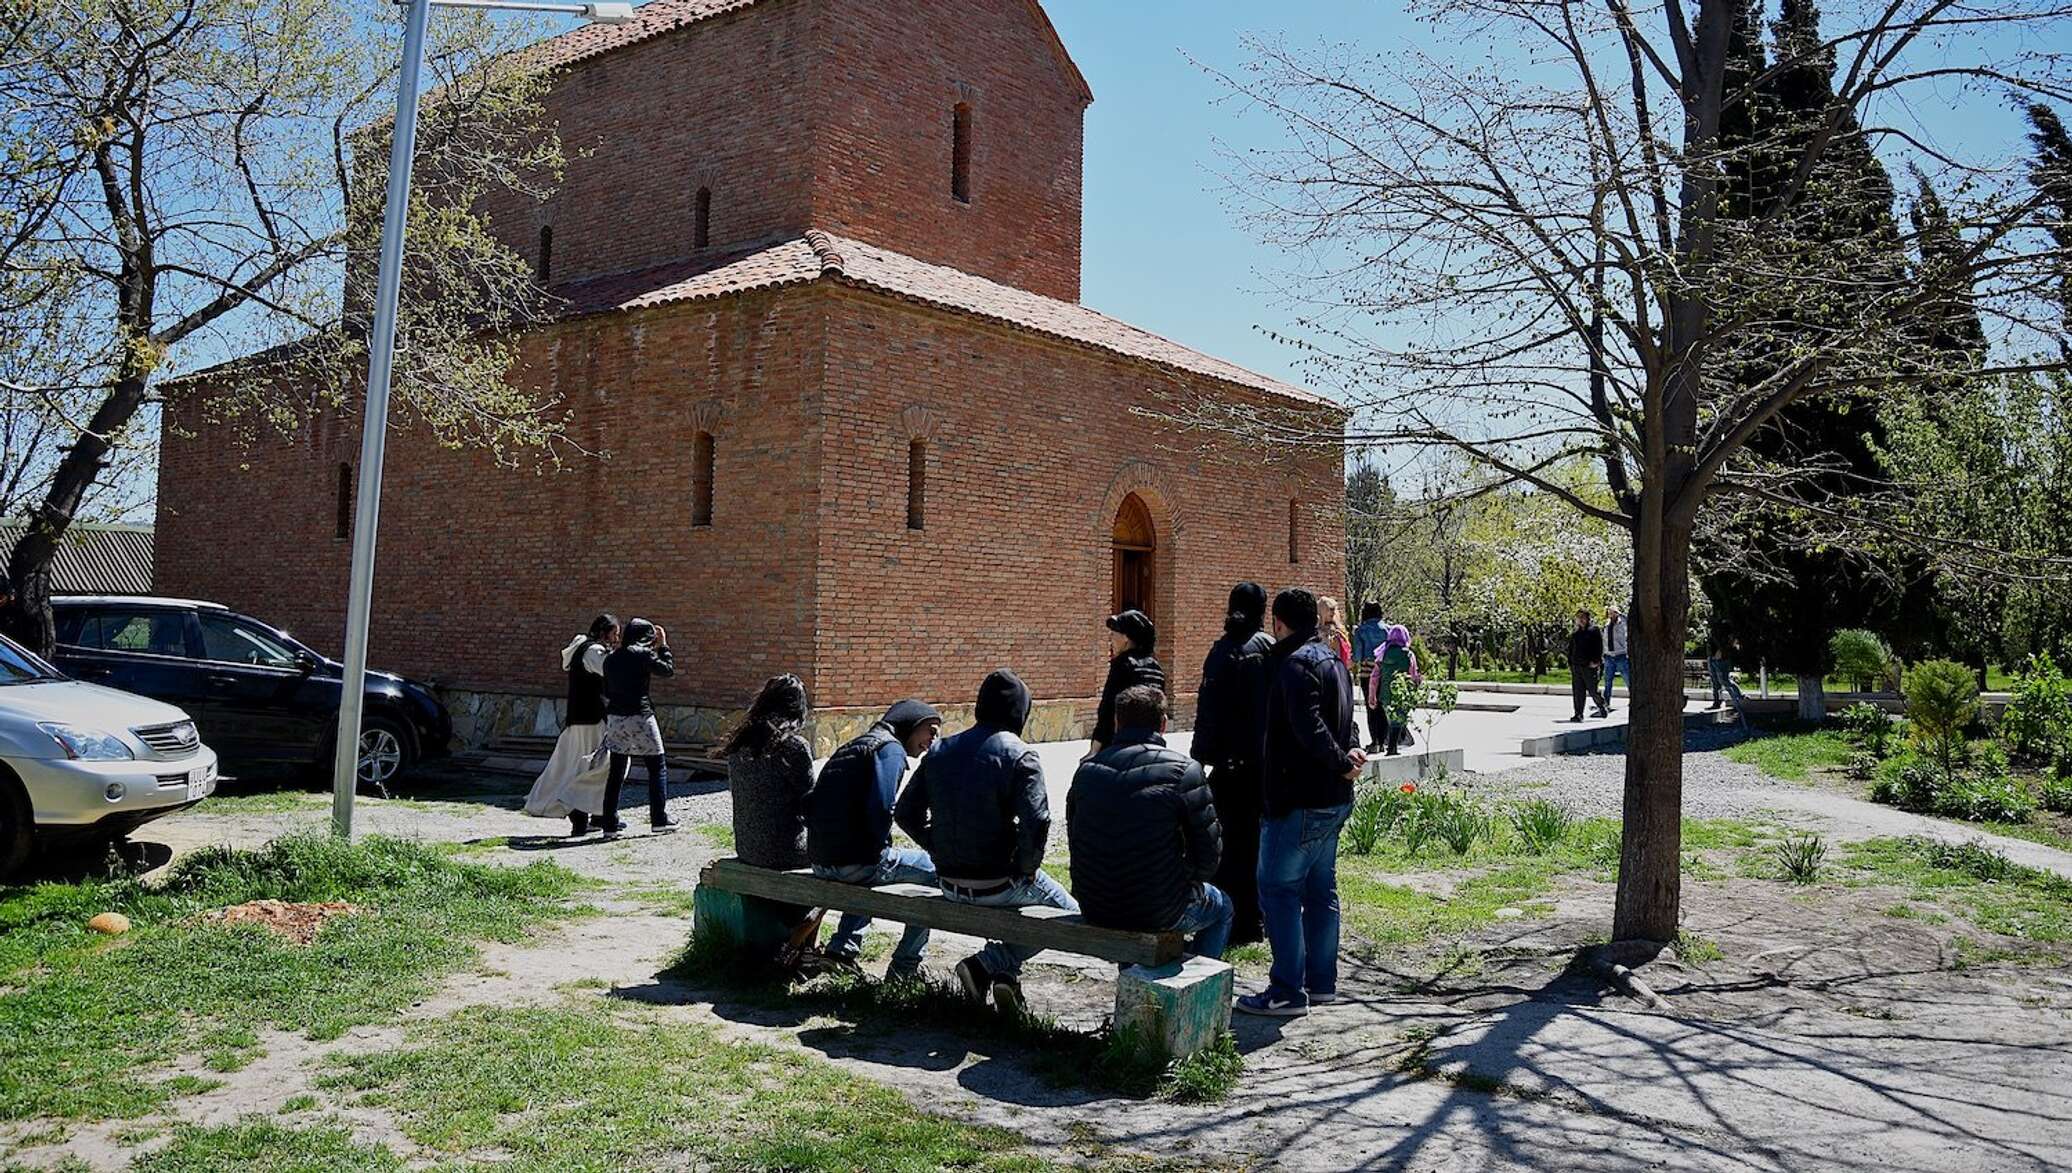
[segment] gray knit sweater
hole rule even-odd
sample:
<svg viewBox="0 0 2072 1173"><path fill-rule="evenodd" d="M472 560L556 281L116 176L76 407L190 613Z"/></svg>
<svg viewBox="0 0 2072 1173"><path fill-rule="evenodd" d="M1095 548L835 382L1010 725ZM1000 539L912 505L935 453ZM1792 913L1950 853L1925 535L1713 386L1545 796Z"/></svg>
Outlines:
<svg viewBox="0 0 2072 1173"><path fill-rule="evenodd" d="M804 801L812 783L812 756L808 742L795 734L758 755L742 750L728 756L729 781L732 794L736 854L744 863L759 867L790 871L806 867Z"/></svg>

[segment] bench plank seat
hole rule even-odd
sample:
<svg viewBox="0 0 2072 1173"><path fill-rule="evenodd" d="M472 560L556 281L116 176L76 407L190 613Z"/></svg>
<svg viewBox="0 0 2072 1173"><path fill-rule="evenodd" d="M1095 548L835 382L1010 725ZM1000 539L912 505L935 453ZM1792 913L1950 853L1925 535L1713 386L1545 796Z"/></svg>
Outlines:
<svg viewBox="0 0 2072 1173"><path fill-rule="evenodd" d="M807 871L782 872L745 865L737 859L722 859L709 864L701 874L699 884L739 895L795 905L840 910L982 938L1063 951L1125 964L1163 966L1178 960L1184 953L1184 938L1178 933L1131 932L1090 925L1077 915L1053 908L1000 909L960 903L946 899L938 889L909 883L870 887L822 879Z"/></svg>

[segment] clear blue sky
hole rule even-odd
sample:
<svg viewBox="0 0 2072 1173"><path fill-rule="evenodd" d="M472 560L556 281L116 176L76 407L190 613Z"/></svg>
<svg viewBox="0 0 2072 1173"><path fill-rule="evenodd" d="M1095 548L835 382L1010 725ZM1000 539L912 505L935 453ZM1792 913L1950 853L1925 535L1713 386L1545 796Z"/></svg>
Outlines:
<svg viewBox="0 0 2072 1173"><path fill-rule="evenodd" d="M1284 325L1288 320L1256 274L1282 265L1279 254L1258 244L1226 205L1216 142L1273 141L1273 125L1264 117L1240 118L1235 104L1217 102L1227 91L1201 65L1234 71L1247 57L1239 45L1243 34L1278 35L1296 44L1347 41L1378 47L1418 26L1397 5L1380 0L1311 0L1269 5L1249 0L1045 0L1046 9L1096 95L1086 122L1084 300L1087 305L1185 344L1269 375L1299 382L1290 349L1262 335L1257 327Z"/></svg>

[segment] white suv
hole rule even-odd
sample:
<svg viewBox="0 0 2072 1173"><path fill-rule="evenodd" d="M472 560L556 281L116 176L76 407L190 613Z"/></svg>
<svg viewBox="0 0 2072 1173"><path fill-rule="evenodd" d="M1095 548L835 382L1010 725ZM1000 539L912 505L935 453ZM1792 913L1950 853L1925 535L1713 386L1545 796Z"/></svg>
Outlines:
<svg viewBox="0 0 2072 1173"><path fill-rule="evenodd" d="M218 772L216 753L201 743L194 724L180 708L124 692L72 680L13 643L0 638L0 879L14 873L26 862L39 841L116 838L162 816L193 806L215 790Z"/></svg>

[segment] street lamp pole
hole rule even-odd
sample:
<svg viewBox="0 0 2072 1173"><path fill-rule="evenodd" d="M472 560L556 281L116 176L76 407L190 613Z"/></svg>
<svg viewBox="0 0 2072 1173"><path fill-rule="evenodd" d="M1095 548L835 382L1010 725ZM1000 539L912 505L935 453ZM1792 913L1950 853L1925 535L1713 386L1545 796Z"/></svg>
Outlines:
<svg viewBox="0 0 2072 1173"><path fill-rule="evenodd" d="M406 224L420 95L420 79L431 0L404 0L406 10L403 50L380 250L372 333L369 339L369 370L353 529L344 664L333 770L333 834L350 840L359 766L375 555ZM570 13L601 23L622 23L634 18L630 3L503 3L492 0L439 0L441 6Z"/></svg>

